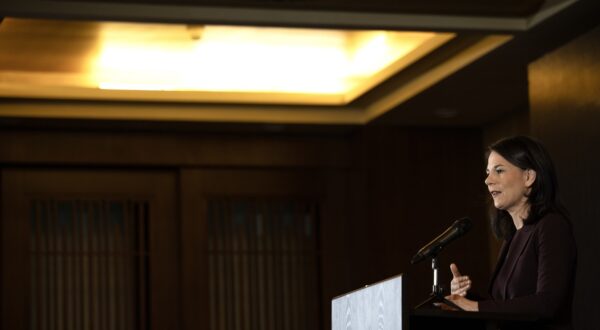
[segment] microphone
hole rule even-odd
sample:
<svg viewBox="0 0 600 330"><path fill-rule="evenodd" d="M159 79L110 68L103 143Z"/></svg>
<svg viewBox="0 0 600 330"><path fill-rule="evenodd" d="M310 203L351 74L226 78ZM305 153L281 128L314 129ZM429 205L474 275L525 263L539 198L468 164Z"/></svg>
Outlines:
<svg viewBox="0 0 600 330"><path fill-rule="evenodd" d="M471 228L472 224L471 220L467 217L457 220L448 228L441 234L419 250L411 260L411 264L415 264L430 256L435 255L441 251L445 246L454 240L462 236L468 232Z"/></svg>

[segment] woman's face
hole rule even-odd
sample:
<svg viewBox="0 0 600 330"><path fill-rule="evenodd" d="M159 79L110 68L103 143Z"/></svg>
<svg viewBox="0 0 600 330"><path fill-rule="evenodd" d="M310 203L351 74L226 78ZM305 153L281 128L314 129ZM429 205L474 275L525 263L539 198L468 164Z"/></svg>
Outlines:
<svg viewBox="0 0 600 330"><path fill-rule="evenodd" d="M529 193L532 185L535 180L535 171L530 169L524 170L516 166L509 162L498 153L492 151L489 156L486 170L487 176L485 182L492 197L496 208L507 211L512 214L518 212L528 209L527 202Z"/></svg>

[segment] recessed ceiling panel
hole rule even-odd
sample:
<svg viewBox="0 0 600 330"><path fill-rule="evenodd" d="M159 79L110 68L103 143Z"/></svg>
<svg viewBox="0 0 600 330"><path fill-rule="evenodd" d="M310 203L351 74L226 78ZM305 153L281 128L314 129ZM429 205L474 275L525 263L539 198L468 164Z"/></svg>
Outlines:
<svg viewBox="0 0 600 330"><path fill-rule="evenodd" d="M0 116L167 120L358 124L367 123L509 40L510 36L479 35L468 38L447 32L354 29L356 30L183 24L81 21L5 18L0 25L0 49L7 50L0 54Z"/></svg>
<svg viewBox="0 0 600 330"><path fill-rule="evenodd" d="M71 99L108 98L127 100L233 103L345 105L449 40L455 35L450 33L368 30L342 30L233 26L101 22L79 22L6 18L0 26L0 48L12 50L4 53L0 59L0 79L14 88L21 86L29 97L50 97Z"/></svg>

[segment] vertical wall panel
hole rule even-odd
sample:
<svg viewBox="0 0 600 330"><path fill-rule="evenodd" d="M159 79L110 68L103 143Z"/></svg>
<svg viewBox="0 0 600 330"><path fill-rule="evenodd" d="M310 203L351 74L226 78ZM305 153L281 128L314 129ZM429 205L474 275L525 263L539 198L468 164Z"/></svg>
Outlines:
<svg viewBox="0 0 600 330"><path fill-rule="evenodd" d="M39 199L31 203L30 262L30 329L96 329L100 330L135 329L147 329L145 321L147 313L146 294L148 249L145 243L148 234L145 230L148 220L145 213L127 214L121 211L133 207L144 209L146 203L133 201L98 201ZM137 305L137 311L140 322L133 324L129 321L132 304ZM139 241L135 243L134 232L129 231L129 236L123 235L123 227L134 227ZM131 270L137 267L137 278L128 278ZM140 292L140 297L134 297L135 292Z"/></svg>
<svg viewBox="0 0 600 330"><path fill-rule="evenodd" d="M557 166L562 197L571 214L578 248L578 263L574 311L574 328L582 330L597 329L600 322L600 315L597 311L597 298L600 294L600 288L597 283L600 273L600 254L597 243L600 232L600 190L600 174L598 170L600 162L600 77L600 26L534 62L529 67L532 133L540 138L547 146Z"/></svg>
<svg viewBox="0 0 600 330"><path fill-rule="evenodd" d="M253 329L305 329L307 325L317 327L317 323L305 324L306 320L318 320L319 310L314 308L319 303L318 273L316 267L318 260L318 250L314 240L305 242L315 237L314 227L306 228L302 222L309 218L314 220L316 209L312 207L313 202L259 198L220 198L209 200L207 209L209 230L208 245L209 261L219 258L219 263L209 262L209 291L212 310L218 311L210 314L210 324L216 329L236 330Z"/></svg>

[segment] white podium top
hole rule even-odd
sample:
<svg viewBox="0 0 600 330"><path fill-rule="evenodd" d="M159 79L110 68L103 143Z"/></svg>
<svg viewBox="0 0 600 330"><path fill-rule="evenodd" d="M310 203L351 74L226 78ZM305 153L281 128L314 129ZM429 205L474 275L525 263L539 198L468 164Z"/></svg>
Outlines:
<svg viewBox="0 0 600 330"><path fill-rule="evenodd" d="M402 275L396 276L359 289L337 297L332 300L332 330L407 330L403 326L406 321L406 316L403 304L403 280Z"/></svg>

